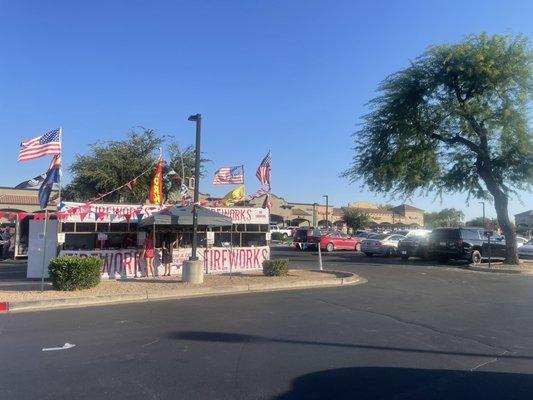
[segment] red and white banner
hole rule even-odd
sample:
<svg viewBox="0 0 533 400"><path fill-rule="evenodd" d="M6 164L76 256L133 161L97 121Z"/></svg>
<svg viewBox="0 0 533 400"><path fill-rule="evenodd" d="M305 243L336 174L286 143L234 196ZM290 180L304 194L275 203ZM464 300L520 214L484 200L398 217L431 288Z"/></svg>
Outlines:
<svg viewBox="0 0 533 400"><path fill-rule="evenodd" d="M198 249L198 258L204 262L205 271L210 274L227 273L231 271L238 272L261 270L263 261L270 259L270 249L267 245L259 247L236 247L231 249L227 248L215 247L204 249ZM104 261L102 269L102 278L119 278L134 277L136 269L139 273L145 274L145 261L141 259L142 249L124 249L122 250L62 250L59 255L76 255L84 257L93 256L102 258ZM171 275L180 275L183 262L189 259L191 255L191 248L184 249L174 249L171 270ZM160 255L158 251L154 260L155 275L163 275L164 267L160 261Z"/></svg>
<svg viewBox="0 0 533 400"><path fill-rule="evenodd" d="M268 209L259 208L241 207L206 207L209 209L216 212L224 215L228 217L232 218L233 224L269 224L269 213Z"/></svg>
<svg viewBox="0 0 533 400"><path fill-rule="evenodd" d="M165 206L147 205L119 204L96 204L98 203L89 204L69 202L64 202L60 212L63 216L61 222L110 222L121 223L130 221L135 222L141 219L151 216L153 212L161 211Z"/></svg>

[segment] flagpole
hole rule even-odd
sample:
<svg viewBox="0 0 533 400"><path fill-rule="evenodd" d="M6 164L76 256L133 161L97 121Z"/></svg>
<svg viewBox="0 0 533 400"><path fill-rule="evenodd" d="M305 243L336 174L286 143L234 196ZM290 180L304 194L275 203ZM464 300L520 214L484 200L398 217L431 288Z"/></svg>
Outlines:
<svg viewBox="0 0 533 400"><path fill-rule="evenodd" d="M62 128L60 125L59 129L60 149L59 159L60 163L59 168L59 182L58 201L58 207L61 203L62 189L62 172L61 168L62 164Z"/></svg>
<svg viewBox="0 0 533 400"><path fill-rule="evenodd" d="M243 173L243 190L244 194L243 199L243 206L247 205L246 204L246 195L245 182L245 178L244 165L241 165Z"/></svg>
<svg viewBox="0 0 533 400"><path fill-rule="evenodd" d="M44 290L44 277L46 258L46 245L47 231L48 211L46 207L45 209L45 218L43 236L43 241L42 262L42 266L41 287L41 292L45 291Z"/></svg>

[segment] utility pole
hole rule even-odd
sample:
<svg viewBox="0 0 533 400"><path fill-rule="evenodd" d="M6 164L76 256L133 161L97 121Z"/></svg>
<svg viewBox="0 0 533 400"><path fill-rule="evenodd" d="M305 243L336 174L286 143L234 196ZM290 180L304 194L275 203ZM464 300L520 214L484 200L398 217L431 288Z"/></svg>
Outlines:
<svg viewBox="0 0 533 400"><path fill-rule="evenodd" d="M329 225L328 212L328 208L329 204L328 203L329 197L328 195L324 195L321 197L325 197L326 201L326 216L325 214L326 222L326 229L329 229Z"/></svg>
<svg viewBox="0 0 533 400"><path fill-rule="evenodd" d="M189 116L188 120L196 122L196 134L195 157L195 175L193 205L193 228L192 249L192 253L190 259L192 261L198 260L197 254L198 220L198 216L197 207L199 199L199 181L200 169L201 125L201 114L197 114Z"/></svg>

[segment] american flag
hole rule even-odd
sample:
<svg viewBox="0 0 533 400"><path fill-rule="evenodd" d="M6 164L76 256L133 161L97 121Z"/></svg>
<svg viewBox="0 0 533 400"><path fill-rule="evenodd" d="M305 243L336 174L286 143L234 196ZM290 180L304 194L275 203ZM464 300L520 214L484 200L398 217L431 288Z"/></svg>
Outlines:
<svg viewBox="0 0 533 400"><path fill-rule="evenodd" d="M61 130L58 128L43 135L20 143L22 147L19 153L18 162L22 162L48 155L60 155L61 151Z"/></svg>
<svg viewBox="0 0 533 400"><path fill-rule="evenodd" d="M214 177L213 181L213 185L234 184L244 184L244 169L242 165L241 166L229 167L223 167L216 171Z"/></svg>
<svg viewBox="0 0 533 400"><path fill-rule="evenodd" d="M257 170L256 175L261 184L267 184L271 187L271 153L270 150L263 160Z"/></svg>

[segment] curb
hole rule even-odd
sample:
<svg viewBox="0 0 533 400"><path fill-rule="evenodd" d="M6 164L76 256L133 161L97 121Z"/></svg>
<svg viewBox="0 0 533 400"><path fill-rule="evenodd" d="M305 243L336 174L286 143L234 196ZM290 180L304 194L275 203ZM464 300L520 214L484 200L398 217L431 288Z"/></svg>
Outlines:
<svg viewBox="0 0 533 400"><path fill-rule="evenodd" d="M524 271L513 269L492 268L476 266L470 263L467 267L468 270L480 272L498 273L515 274L529 275L533 275L533 271L526 270Z"/></svg>
<svg viewBox="0 0 533 400"><path fill-rule="evenodd" d="M205 297L236 294L276 291L283 291L295 289L303 289L323 287L333 287L354 284L366 284L367 280L351 273L336 271L326 271L340 276L334 279L270 283L260 283L219 287L214 287L186 289L180 293L173 290L127 294L84 297L75 298L6 302L0 302L0 313L51 310L49 309L71 308L137 302L142 302L200 297Z"/></svg>

